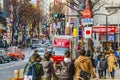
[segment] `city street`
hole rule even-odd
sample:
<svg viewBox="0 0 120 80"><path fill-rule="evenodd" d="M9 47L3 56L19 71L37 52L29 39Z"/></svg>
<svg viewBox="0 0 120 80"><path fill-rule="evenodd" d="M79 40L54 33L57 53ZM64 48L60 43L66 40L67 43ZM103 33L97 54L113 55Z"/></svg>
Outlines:
<svg viewBox="0 0 120 80"><path fill-rule="evenodd" d="M25 60L11 61L10 63L6 63L0 64L0 78L3 80L8 80L8 78L13 78L14 76L14 70L18 70L23 69L28 60L29 57L33 52L34 51L29 48L26 49L22 51L26 54L26 56ZM115 79L113 80L119 80L120 76L120 70L118 67L115 74ZM110 80L111 78L109 73L108 72L107 70L107 75L105 80ZM98 73L96 73L97 75L98 78ZM102 78L101 80L103 80Z"/></svg>
<svg viewBox="0 0 120 80"><path fill-rule="evenodd" d="M50 79L54 72L61 77L59 79L67 78L67 80L71 79L74 75L76 80L80 77L86 79L90 78L90 74L92 74L94 78L99 78L103 77L104 70L108 69L107 74L105 80L111 80L111 78L114 78L114 70L115 72L115 80L120 80L120 70L117 65L118 62L120 65L120 0L0 0L0 80L7 80L11 78L15 78L15 70L16 73L20 72L17 77L26 79L24 78L33 77L29 80L38 80L42 78ZM20 73L22 73L25 65L29 60L30 64L28 64L25 69L26 74L22 75ZM41 65L37 62L43 61ZM96 71L96 75L94 74L93 69ZM109 72L112 72L111 77ZM69 63L73 63L70 66ZM94 68L97 68L97 72ZM98 74L99 70L99 76Z"/></svg>
<svg viewBox="0 0 120 80"><path fill-rule="evenodd" d="M26 49L22 51L24 52L26 56L25 60L11 61L10 63L6 63L0 64L0 80L8 80L8 78L13 78L14 76L14 70L18 70L23 69L25 65L28 60L29 56L32 54L32 50L30 49Z"/></svg>

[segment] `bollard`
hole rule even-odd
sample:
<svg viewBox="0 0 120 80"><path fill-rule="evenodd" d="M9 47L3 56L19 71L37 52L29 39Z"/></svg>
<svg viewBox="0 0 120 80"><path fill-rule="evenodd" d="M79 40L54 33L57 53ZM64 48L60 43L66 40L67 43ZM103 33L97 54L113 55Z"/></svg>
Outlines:
<svg viewBox="0 0 120 80"><path fill-rule="evenodd" d="M18 70L14 70L14 78L19 78L18 72L20 72Z"/></svg>
<svg viewBox="0 0 120 80"><path fill-rule="evenodd" d="M23 78L24 76L24 69L20 69L19 74L19 78Z"/></svg>

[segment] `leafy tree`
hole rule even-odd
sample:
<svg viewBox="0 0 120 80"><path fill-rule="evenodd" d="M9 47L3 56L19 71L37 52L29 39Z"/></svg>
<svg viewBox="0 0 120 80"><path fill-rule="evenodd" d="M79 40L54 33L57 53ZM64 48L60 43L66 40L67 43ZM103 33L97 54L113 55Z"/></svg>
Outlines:
<svg viewBox="0 0 120 80"><path fill-rule="evenodd" d="M13 20L12 29L12 39L13 39L15 35L14 34L14 33L16 30L18 34L20 31L25 32L24 30L28 27L29 27L30 24L32 24L32 29L34 30L35 27L38 26L39 22L42 21L43 16L42 11L41 9L37 9L37 10L34 8L32 4L30 4L28 0L23 0L25 1L19 0L20 1L16 0L8 0L6 3L7 8L7 12L9 16L9 18Z"/></svg>

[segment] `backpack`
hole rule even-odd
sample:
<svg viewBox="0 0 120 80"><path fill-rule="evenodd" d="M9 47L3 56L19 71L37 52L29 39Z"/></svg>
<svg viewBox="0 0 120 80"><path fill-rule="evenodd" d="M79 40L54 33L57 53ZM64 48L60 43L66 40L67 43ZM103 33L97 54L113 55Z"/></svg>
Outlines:
<svg viewBox="0 0 120 80"><path fill-rule="evenodd" d="M101 61L100 59L100 67L102 70L106 70L108 66L107 60L106 59L102 59Z"/></svg>
<svg viewBox="0 0 120 80"><path fill-rule="evenodd" d="M78 76L79 79L82 80L89 80L89 79L91 75L92 74L82 69L80 65L85 65L84 66L84 67L88 67L87 62L86 64L86 59L84 62L80 62L79 61L78 66L80 70ZM80 63L81 63L82 64L80 64Z"/></svg>
<svg viewBox="0 0 120 80"><path fill-rule="evenodd" d="M34 65L38 63L39 62L35 62L31 64L31 62L30 64L29 62L24 73L24 80L35 80L36 79L35 72Z"/></svg>
<svg viewBox="0 0 120 80"><path fill-rule="evenodd" d="M68 80L72 80L73 74L74 76L75 70L74 63L73 62L65 63L64 60L61 64L61 70L60 79Z"/></svg>

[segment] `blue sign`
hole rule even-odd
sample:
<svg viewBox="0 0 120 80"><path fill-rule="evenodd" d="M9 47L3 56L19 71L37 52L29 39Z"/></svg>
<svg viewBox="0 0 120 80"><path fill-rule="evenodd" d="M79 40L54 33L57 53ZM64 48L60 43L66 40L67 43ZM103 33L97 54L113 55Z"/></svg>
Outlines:
<svg viewBox="0 0 120 80"><path fill-rule="evenodd" d="M92 22L93 24L93 18L82 18L82 23L87 23Z"/></svg>
<svg viewBox="0 0 120 80"><path fill-rule="evenodd" d="M82 31L80 29L78 34L80 35L78 36L82 36Z"/></svg>
<svg viewBox="0 0 120 80"><path fill-rule="evenodd" d="M108 41L112 41L112 43L115 39L114 35L109 35L108 37Z"/></svg>

